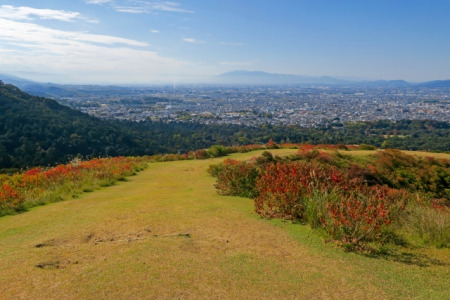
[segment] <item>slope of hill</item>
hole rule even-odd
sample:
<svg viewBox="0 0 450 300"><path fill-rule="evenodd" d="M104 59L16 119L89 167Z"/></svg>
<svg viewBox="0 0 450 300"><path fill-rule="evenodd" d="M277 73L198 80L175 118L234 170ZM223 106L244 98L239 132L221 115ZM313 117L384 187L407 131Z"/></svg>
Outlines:
<svg viewBox="0 0 450 300"><path fill-rule="evenodd" d="M76 199L40 207L23 214L0 219L0 292L3 299L181 299L313 299L317 298L344 299L446 299L448 294L449 262L448 249L417 251L374 257L349 253L325 243L307 226L272 220L264 220L254 216L252 200L218 195L213 187L214 179L206 174L207 166L223 159L185 161L151 164L147 170L118 185L90 193ZM252 152L232 156L244 160L261 153ZM288 151L282 148L273 154Z"/></svg>
<svg viewBox="0 0 450 300"><path fill-rule="evenodd" d="M4 74L0 74L0 79L5 83L12 84L20 87L34 84L38 84L39 83L30 80L15 76Z"/></svg>
<svg viewBox="0 0 450 300"><path fill-rule="evenodd" d="M13 85L0 84L0 144L0 168L22 167L32 165L46 165L58 162L65 162L79 154L83 156L104 156L121 154L126 155L143 154L142 141L137 141L128 133L117 125L109 122L100 120L59 104L54 100L32 96L21 91Z"/></svg>
<svg viewBox="0 0 450 300"><path fill-rule="evenodd" d="M435 80L437 81L432 81L426 82L419 84L417 85L421 87L434 88L450 88L450 80Z"/></svg>

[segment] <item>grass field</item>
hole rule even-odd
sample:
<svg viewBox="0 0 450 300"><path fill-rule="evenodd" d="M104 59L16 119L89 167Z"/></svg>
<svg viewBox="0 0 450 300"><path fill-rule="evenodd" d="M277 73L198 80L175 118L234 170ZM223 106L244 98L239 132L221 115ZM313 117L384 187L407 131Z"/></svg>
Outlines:
<svg viewBox="0 0 450 300"><path fill-rule="evenodd" d="M326 243L308 227L277 220L262 220L253 211L253 202L249 199L216 195L213 179L205 171L210 164L224 160L220 159L183 161L150 164L149 168L125 182L91 193L83 194L80 198L39 207L22 214L0 218L0 298L7 299L260 299L450 299L450 251L446 249L416 249L381 257L372 257L346 252L330 243ZM237 159L249 159L263 151L232 155ZM297 150L272 150L274 154L294 154Z"/></svg>

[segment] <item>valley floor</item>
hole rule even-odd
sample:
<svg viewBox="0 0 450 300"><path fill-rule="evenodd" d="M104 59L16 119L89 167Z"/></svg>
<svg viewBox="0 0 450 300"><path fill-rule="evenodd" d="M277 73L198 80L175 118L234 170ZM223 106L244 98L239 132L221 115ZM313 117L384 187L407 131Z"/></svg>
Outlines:
<svg viewBox="0 0 450 300"><path fill-rule="evenodd" d="M5 299L262 299L412 299L450 299L448 280L450 276L450 251L446 249L421 249L382 258L371 258L361 254L347 253L330 243L326 243L306 226L273 220L262 220L253 211L253 203L250 199L221 196L214 189L215 179L207 175L206 168L221 159L182 161L150 164L149 168L125 182L91 193L83 194L80 198L36 208L22 214L0 218L0 298ZM247 159L262 152L232 155L238 159ZM277 150L281 153L292 150Z"/></svg>

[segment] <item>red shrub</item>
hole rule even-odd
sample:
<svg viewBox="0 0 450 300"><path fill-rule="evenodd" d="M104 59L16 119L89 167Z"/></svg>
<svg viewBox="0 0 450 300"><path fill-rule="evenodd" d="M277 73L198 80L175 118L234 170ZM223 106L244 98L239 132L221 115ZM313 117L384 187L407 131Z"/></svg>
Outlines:
<svg viewBox="0 0 450 300"><path fill-rule="evenodd" d="M333 188L335 185L340 183L343 177L338 170L332 167L319 166L315 164L295 163L277 163L267 165L256 185L259 195L255 200L255 209L257 213L264 217L287 218L292 219L303 218L303 214L305 203L305 198L310 197L313 191L325 191Z"/></svg>
<svg viewBox="0 0 450 300"><path fill-rule="evenodd" d="M21 204L23 203L23 196L17 192L17 190L9 184L5 183L4 183L1 188L0 193L0 209L12 209L16 208Z"/></svg>
<svg viewBox="0 0 450 300"><path fill-rule="evenodd" d="M194 155L196 159L204 159L208 158L208 154L206 150L200 149L202 150L198 150L194 152Z"/></svg>
<svg viewBox="0 0 450 300"><path fill-rule="evenodd" d="M115 157L111 158L94 159L90 161L77 161L64 165L59 165L45 171L39 168L35 168L27 171L22 174L16 174L12 176L3 176L0 185L0 215L11 213L11 209L20 209L22 204L26 204L29 202L35 202L45 193L51 193L66 185L72 187L68 190L79 188L85 182L90 181L92 184L96 180L103 180L114 181L134 173L133 169L137 168L144 161L140 158Z"/></svg>
<svg viewBox="0 0 450 300"><path fill-rule="evenodd" d="M350 192L341 193L341 197L327 203L326 206L329 216L328 220L324 220L323 224L331 235L335 238L350 244L357 245L363 241L375 238L382 225L389 225L398 212L404 208L406 203L407 195L406 191L392 189L385 186L371 186L373 187L362 186Z"/></svg>

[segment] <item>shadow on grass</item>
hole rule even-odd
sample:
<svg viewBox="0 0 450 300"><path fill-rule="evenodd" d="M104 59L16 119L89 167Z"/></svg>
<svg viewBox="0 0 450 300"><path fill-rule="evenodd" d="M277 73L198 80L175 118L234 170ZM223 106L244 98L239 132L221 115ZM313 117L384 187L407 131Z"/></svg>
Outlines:
<svg viewBox="0 0 450 300"><path fill-rule="evenodd" d="M448 266L449 263L440 260L429 256L424 254L415 253L407 252L400 252L393 250L387 251L383 249L373 249L368 252L363 254L364 256L377 259L383 259L388 261L392 261L406 264L410 265L414 265L422 267L439 266Z"/></svg>
<svg viewBox="0 0 450 300"><path fill-rule="evenodd" d="M450 265L448 262L434 258L422 253L407 252L407 249L414 249L414 246L409 243L404 237L392 231L384 231L382 237L377 244L363 244L358 246L346 244L343 245L346 251L356 253L370 258L379 259L384 259L382 260L397 262L409 265L414 265L422 267L439 266L446 266Z"/></svg>

